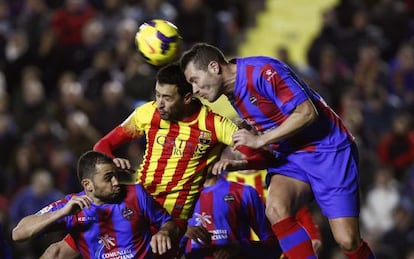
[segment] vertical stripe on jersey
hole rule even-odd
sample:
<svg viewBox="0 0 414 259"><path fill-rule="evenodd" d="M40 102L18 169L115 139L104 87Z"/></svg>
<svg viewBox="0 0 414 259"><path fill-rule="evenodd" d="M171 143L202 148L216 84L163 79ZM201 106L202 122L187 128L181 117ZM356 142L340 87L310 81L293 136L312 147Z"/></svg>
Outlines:
<svg viewBox="0 0 414 259"><path fill-rule="evenodd" d="M150 128L148 132L148 136L146 138L148 142L146 145L146 151L143 168L141 171L141 176L140 181L141 183L145 183L146 177L150 163L151 159L151 155L153 154L153 150L154 142L156 138L156 134L159 128L160 122L161 122L161 118L159 114L155 108L151 121L151 125Z"/></svg>
<svg viewBox="0 0 414 259"><path fill-rule="evenodd" d="M188 165L190 161L190 159L180 159L177 163L172 179L167 185L166 190L159 194L160 198L156 200L162 205L164 202L166 198L166 194L167 194L175 187L176 187L179 182L183 177L183 176L186 172L186 170L182 170L188 168ZM192 150L194 147L191 141L193 139L197 139L199 132L198 128L198 124L195 126L191 126L190 129L190 136L188 140L186 141L186 145L184 149L183 154L189 154L193 151ZM177 197L180 198L181 196Z"/></svg>
<svg viewBox="0 0 414 259"><path fill-rule="evenodd" d="M229 240L237 240L238 237L235 234L240 232L239 228L241 227L238 223L242 221L237 218L241 215L238 215L241 210L241 206L242 202L240 198L241 198L241 195L239 185L231 182L229 182L229 193L227 193L231 195L234 197L234 201L227 201L228 207L228 216L229 226L231 229L229 238L231 239ZM221 197L219 198L223 198L225 197Z"/></svg>
<svg viewBox="0 0 414 259"><path fill-rule="evenodd" d="M145 231L149 231L149 228L145 230L139 229L141 228L137 223L139 222L136 220L125 220L126 224L123 224L122 229L127 230L128 230L128 234L127 232L128 237L133 239L131 243L135 243L134 248L135 253L139 256L138 251L142 251L146 248L143 248L144 244L144 242L134 242L136 238L143 240L144 238L143 236L139 236L138 232L139 233L144 233ZM128 188L128 190L127 197L124 199L125 203L125 207L132 210L134 213L143 212L145 208L140 208L138 201L139 198L141 194L138 194L137 191L138 185L136 185L131 188ZM140 216L134 214L133 218L138 217Z"/></svg>
<svg viewBox="0 0 414 259"><path fill-rule="evenodd" d="M204 226L210 231L214 230L216 227L214 223L215 222L214 217L215 213L213 212L215 211L214 204L214 191L208 191L210 192L205 192L200 196L199 201L200 206L199 211L201 215L205 214L207 216L211 216L211 218L202 218L200 219ZM208 220L208 222L204 222L204 220ZM214 245L214 241L212 241L213 243Z"/></svg>
<svg viewBox="0 0 414 259"><path fill-rule="evenodd" d="M72 217L72 226L76 226L75 231L71 232L71 236L74 240L77 245L78 251L81 252L82 258L89 259L93 257L94 253L94 249L96 249L96 243L89 243L88 240L95 240L88 237L87 234L90 234L95 231L87 232L80 230L82 231L76 231L76 228L82 228L79 223L78 220L79 217L86 217L85 212L86 211L82 210L81 211Z"/></svg>
<svg viewBox="0 0 414 259"><path fill-rule="evenodd" d="M196 202L197 197L193 197L194 199L191 204L187 204L187 198L191 192L199 192L202 188L204 181L200 181L198 188L195 191L192 187L196 176L198 176L198 173L207 174L204 170L208 165L214 158L210 157L211 152L214 150L217 142L217 136L215 128L215 116L213 112L207 110L205 121L199 119L198 129L203 130L204 128L211 133L211 139L210 146L208 150L204 156L197 161L198 164L195 170L195 172L191 172L192 176L184 185L182 189L179 193L173 210L174 214L182 214L182 212L189 215L181 215L181 218L191 215L193 207ZM187 208L190 211L182 211Z"/></svg>
<svg viewBox="0 0 414 259"><path fill-rule="evenodd" d="M118 251L118 246L117 248L118 241L116 236L115 233L114 223L112 219L112 212L111 207L106 207L104 208L97 208L96 210L98 218L99 230L99 234L100 236L95 238L100 238L100 241L103 243L99 243L98 242L99 246L103 246L102 251L99 251L99 249L97 249L96 253L100 252L100 254L111 252ZM111 244L115 244L115 247ZM111 220L108 219L111 217ZM109 238L113 238L113 240L111 239Z"/></svg>
<svg viewBox="0 0 414 259"><path fill-rule="evenodd" d="M156 189L156 186L161 182L163 174L165 173L165 167L167 166L168 160L168 159L171 155L174 149L174 145L175 140L179 134L179 125L176 123L172 123L171 122L169 131L166 137L165 144L164 144L160 159L158 161L157 167L155 170L154 174L154 178L151 184L146 188L149 193L154 193Z"/></svg>

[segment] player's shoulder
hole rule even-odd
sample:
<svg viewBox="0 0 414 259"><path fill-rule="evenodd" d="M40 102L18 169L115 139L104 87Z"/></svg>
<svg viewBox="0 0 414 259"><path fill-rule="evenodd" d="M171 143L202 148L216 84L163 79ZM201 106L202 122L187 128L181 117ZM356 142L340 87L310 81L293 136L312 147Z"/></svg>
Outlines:
<svg viewBox="0 0 414 259"><path fill-rule="evenodd" d="M247 184L234 181L230 180L229 181L231 188L231 189L245 193L257 193L256 189L253 187Z"/></svg>
<svg viewBox="0 0 414 259"><path fill-rule="evenodd" d="M156 106L156 102L154 101L150 101L136 107L134 111L131 116L140 118L140 120L151 119L157 107Z"/></svg>
<svg viewBox="0 0 414 259"><path fill-rule="evenodd" d="M156 102L154 101L148 101L150 102L143 103L143 104L138 106L135 108L135 112L148 111L152 111L150 110L154 111L156 108Z"/></svg>

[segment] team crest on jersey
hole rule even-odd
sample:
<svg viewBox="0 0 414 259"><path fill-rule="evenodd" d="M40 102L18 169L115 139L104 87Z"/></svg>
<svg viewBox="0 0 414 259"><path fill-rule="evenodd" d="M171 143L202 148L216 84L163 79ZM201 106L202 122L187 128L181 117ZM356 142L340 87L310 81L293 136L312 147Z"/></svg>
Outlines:
<svg viewBox="0 0 414 259"><path fill-rule="evenodd" d="M133 217L134 213L134 212L131 208L127 208L127 207L123 209L122 210L122 215L125 219L129 220Z"/></svg>
<svg viewBox="0 0 414 259"><path fill-rule="evenodd" d="M254 96L250 96L249 100L251 104L255 105L256 107L257 105L257 98Z"/></svg>
<svg viewBox="0 0 414 259"><path fill-rule="evenodd" d="M211 132L207 131L200 131L199 138L199 142L202 144L209 144L211 141L212 136Z"/></svg>
<svg viewBox="0 0 414 259"><path fill-rule="evenodd" d="M207 225L212 223L211 218L212 216L207 214L204 212L200 213L202 214L196 213L194 213L194 214L196 218L196 226L200 226L207 227Z"/></svg>
<svg viewBox="0 0 414 259"><path fill-rule="evenodd" d="M235 199L233 195L229 194L225 195L223 199L224 199L225 202L231 202L235 201Z"/></svg>

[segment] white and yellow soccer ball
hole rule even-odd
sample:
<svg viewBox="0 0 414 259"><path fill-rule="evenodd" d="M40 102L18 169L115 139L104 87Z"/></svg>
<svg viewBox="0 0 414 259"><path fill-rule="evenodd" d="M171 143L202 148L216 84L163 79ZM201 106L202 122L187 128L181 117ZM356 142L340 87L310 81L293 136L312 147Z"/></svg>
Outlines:
<svg viewBox="0 0 414 259"><path fill-rule="evenodd" d="M141 24L135 37L136 46L139 52L140 52L147 62L155 66L161 66L169 63L175 60L179 52L181 41L181 37L178 28L172 23L166 20L160 19L154 19Z"/></svg>

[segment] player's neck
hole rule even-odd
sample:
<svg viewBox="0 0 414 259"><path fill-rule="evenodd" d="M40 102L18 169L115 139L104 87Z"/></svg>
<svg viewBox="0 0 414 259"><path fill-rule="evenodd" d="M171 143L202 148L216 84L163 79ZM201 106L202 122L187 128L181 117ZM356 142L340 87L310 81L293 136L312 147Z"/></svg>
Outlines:
<svg viewBox="0 0 414 259"><path fill-rule="evenodd" d="M186 105L186 108L184 109L184 113L182 118L181 121L188 122L188 121L192 121L197 117L201 107L201 102L197 99L193 99L189 105Z"/></svg>
<svg viewBox="0 0 414 259"><path fill-rule="evenodd" d="M224 89L223 93L228 96L229 95L231 95L234 91L236 78L237 72L237 64L229 63L227 64L222 66L223 80Z"/></svg>

